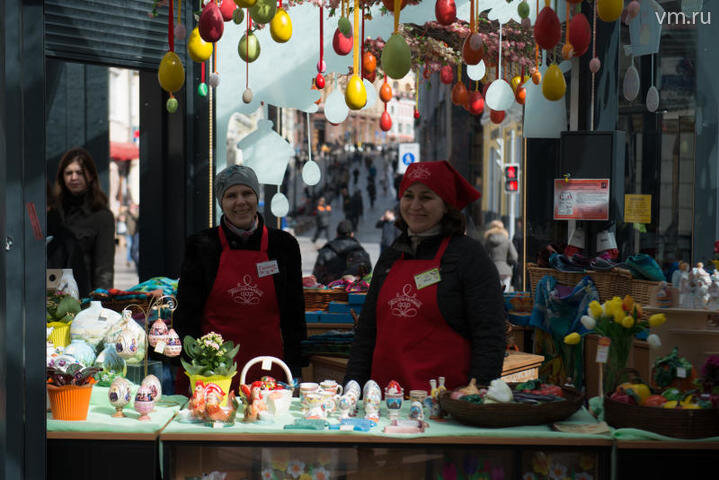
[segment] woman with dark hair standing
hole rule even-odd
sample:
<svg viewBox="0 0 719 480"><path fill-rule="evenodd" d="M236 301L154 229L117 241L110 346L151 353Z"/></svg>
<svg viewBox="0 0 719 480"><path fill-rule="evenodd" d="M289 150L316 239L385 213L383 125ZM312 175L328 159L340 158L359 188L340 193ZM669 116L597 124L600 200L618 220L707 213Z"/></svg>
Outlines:
<svg viewBox="0 0 719 480"><path fill-rule="evenodd" d="M114 217L108 206L108 199L101 189L95 164L89 152L82 148L76 147L67 151L60 160L55 183L55 197L51 211L58 215L62 223L75 236L83 255L85 272L74 274L80 278L89 278L90 290L99 288L108 289L113 288L115 241L114 237L115 225ZM88 295L89 291L79 291L83 298ZM87 287L80 286L81 290L87 290Z"/></svg>
<svg viewBox="0 0 719 480"><path fill-rule="evenodd" d="M473 378L481 385L501 376L505 347L505 318L497 271L481 244L465 235L465 219L460 210L481 196L447 161L410 164L399 187L400 215L397 224L402 233L389 248L385 249L379 258L359 321L350 355L345 382L354 379L362 384L372 377L382 388L391 380L396 380L408 391L412 389L428 389L430 379L445 376L447 387L451 389L465 385Z"/></svg>

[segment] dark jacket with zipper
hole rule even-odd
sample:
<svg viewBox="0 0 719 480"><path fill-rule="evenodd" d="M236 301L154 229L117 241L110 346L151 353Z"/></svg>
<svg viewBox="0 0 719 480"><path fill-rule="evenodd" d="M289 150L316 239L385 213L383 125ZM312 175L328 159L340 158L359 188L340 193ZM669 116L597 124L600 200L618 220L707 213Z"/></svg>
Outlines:
<svg viewBox="0 0 719 480"><path fill-rule="evenodd" d="M437 300L439 309L445 321L457 332L470 342L471 354L468 383L471 378L476 378L479 384L487 384L492 380L501 376L506 345L505 328L505 315L497 271L480 242L465 236L453 236L440 262L440 282L437 288ZM422 239L413 255L408 235L404 232L389 248L384 250L375 267L371 284L358 323L344 382L354 379L363 385L370 377L377 332L376 320L377 298L392 266L405 253L405 259L431 259L435 256L443 237L439 235ZM439 377L446 372L435 372Z"/></svg>
<svg viewBox="0 0 719 480"><path fill-rule="evenodd" d="M262 216L258 214L259 221L256 231L244 242L224 225L224 219L220 222L221 226L205 230L191 236L187 239L184 259L177 292L178 306L173 319L174 328L182 340L186 334L198 339L202 335L201 326L204 316L205 304L212 290L219 266L222 249L219 237L218 229L223 227L230 249L260 250L263 222ZM306 336L300 250L297 240L289 233L268 227L268 260L277 260L279 272L273 276L275 291L280 313L280 324L283 342L284 360L290 368L294 376L300 376L302 364L300 343ZM238 364L238 369L244 367Z"/></svg>

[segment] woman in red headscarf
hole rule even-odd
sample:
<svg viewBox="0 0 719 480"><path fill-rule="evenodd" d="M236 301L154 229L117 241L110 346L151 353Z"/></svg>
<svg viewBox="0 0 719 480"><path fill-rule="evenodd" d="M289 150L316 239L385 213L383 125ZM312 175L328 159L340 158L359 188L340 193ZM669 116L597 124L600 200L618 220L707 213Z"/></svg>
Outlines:
<svg viewBox="0 0 719 480"><path fill-rule="evenodd" d="M501 376L505 347L505 317L497 270L480 243L465 235L465 219L460 210L481 196L447 161L418 163L410 165L400 185L400 218L396 224L403 232L391 246L383 251L375 268L371 285L364 304L350 355L345 381L355 380L362 384L371 378L384 388L390 380L396 380L406 389L429 389L429 379L443 376L449 389L467 385L472 377L481 385Z"/></svg>

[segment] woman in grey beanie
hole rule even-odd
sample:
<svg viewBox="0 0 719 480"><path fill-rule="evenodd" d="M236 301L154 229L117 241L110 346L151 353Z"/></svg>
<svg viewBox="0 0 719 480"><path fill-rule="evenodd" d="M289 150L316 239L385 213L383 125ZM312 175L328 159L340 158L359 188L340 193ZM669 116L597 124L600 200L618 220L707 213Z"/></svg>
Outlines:
<svg viewBox="0 0 719 480"><path fill-rule="evenodd" d="M248 166L233 165L216 174L214 193L223 213L219 226L198 233L188 238L178 289L178 307L174 317L174 327L182 339L186 334L196 338L211 331L221 334L225 340L231 340L241 347L235 359L239 370L254 357L268 355L283 359L291 369L294 376L299 376L303 365L300 350L300 342L306 338L300 250L296 239L288 233L265 225L262 215L258 213L259 183L255 172ZM187 394L188 379L179 371L176 392ZM268 373L254 368L248 374L248 380ZM269 374L279 379L284 379L284 373L274 370ZM233 388L237 388L239 377L233 378Z"/></svg>

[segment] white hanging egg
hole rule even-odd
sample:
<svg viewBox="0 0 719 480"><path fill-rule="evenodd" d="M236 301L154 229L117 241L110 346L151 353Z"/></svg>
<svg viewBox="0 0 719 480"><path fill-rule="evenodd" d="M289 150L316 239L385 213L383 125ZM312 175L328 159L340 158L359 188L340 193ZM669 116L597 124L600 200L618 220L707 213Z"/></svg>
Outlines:
<svg viewBox="0 0 719 480"><path fill-rule="evenodd" d="M220 82L220 78L219 74L215 73L211 73L209 76L208 84L213 88L217 88L218 87Z"/></svg>
<svg viewBox="0 0 719 480"><path fill-rule="evenodd" d="M284 217L288 214L289 210L289 203L287 197L283 194L278 192L272 197L271 204L271 213L277 217Z"/></svg>
<svg viewBox="0 0 719 480"><path fill-rule="evenodd" d="M164 349L163 354L169 357L176 357L181 353L182 349L182 344L179 336L174 329L170 329L167 335L167 343Z"/></svg>
<svg viewBox="0 0 719 480"><path fill-rule="evenodd" d="M506 111L511 107L515 100L514 93L509 83L502 79L499 79L492 82L487 90L485 97L485 101L486 105L493 110L498 111Z"/></svg>
<svg viewBox="0 0 719 480"><path fill-rule="evenodd" d="M638 72L633 63L632 63L625 73L623 84L623 94L626 99L631 102L636 98L639 92L640 85L640 81Z"/></svg>
<svg viewBox="0 0 719 480"><path fill-rule="evenodd" d="M321 178L321 172L319 167L317 163L311 160L306 162L302 170L302 178L305 184L312 186L318 184Z"/></svg>
<svg viewBox="0 0 719 480"><path fill-rule="evenodd" d="M325 102L325 117L330 123L337 124L341 123L346 119L349 112L349 108L346 104L344 96L339 88L335 88L328 96Z"/></svg>
<svg viewBox="0 0 719 480"><path fill-rule="evenodd" d="M486 71L486 67L484 61L480 60L481 61L474 65L467 65L466 70L468 77L472 80L478 81L482 79L485 75Z"/></svg>
<svg viewBox="0 0 719 480"><path fill-rule="evenodd" d="M242 96L242 101L246 104L248 104L252 102L253 96L252 90L250 88L246 88L243 93Z"/></svg>
<svg viewBox="0 0 719 480"><path fill-rule="evenodd" d="M660 98L659 93L656 87L652 85L647 91L646 100L646 104L648 111L652 112L656 111L659 105Z"/></svg>
<svg viewBox="0 0 719 480"><path fill-rule="evenodd" d="M175 39L179 40L180 41L184 40L186 37L186 28L183 24L179 23L177 23L174 28L174 33Z"/></svg>
<svg viewBox="0 0 719 480"><path fill-rule="evenodd" d="M363 79L363 83L365 87L367 100L365 106L360 110L366 110L372 107L376 102L378 98L378 94L376 89L373 84L367 78Z"/></svg>
<svg viewBox="0 0 719 480"><path fill-rule="evenodd" d="M161 383L157 376L150 374L143 379L141 383L141 388L148 388L152 396L152 401L157 401L161 398L162 394L162 390Z"/></svg>

